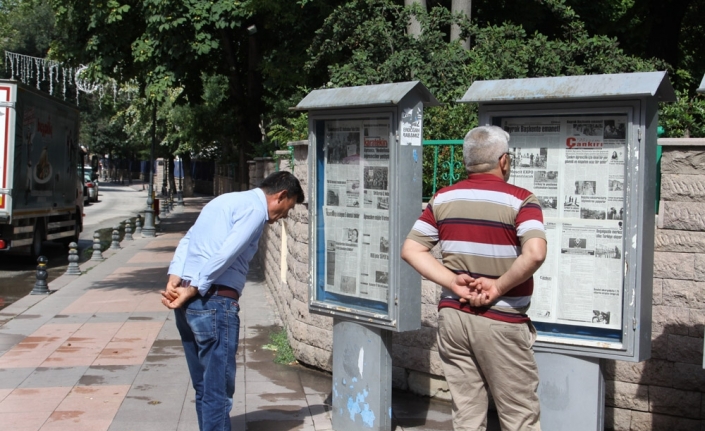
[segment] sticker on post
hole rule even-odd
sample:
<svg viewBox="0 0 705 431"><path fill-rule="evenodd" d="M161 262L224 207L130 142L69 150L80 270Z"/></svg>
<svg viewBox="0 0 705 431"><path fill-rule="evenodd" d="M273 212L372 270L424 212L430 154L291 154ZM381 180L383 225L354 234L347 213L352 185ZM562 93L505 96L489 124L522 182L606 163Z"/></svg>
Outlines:
<svg viewBox="0 0 705 431"><path fill-rule="evenodd" d="M407 108L403 110L401 117L401 134L400 145L421 146L422 144L422 132L423 110L423 103L419 103L412 108Z"/></svg>

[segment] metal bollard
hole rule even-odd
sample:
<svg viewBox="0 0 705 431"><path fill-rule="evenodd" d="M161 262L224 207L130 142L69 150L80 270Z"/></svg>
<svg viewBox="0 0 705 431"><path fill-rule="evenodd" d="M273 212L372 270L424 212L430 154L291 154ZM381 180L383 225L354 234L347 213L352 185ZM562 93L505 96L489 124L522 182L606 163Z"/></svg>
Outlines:
<svg viewBox="0 0 705 431"><path fill-rule="evenodd" d="M82 273L80 269L78 264L79 258L77 249L78 245L74 242L69 243L69 254L68 259L69 263L65 275L81 275Z"/></svg>
<svg viewBox="0 0 705 431"><path fill-rule="evenodd" d="M112 240L111 244L110 249L114 250L118 250L120 249L119 238L120 240L120 235L119 231L120 227L119 225L115 225L113 228L112 235Z"/></svg>
<svg viewBox="0 0 705 431"><path fill-rule="evenodd" d="M124 240L130 241L134 241L132 234L131 220L127 219L125 222L125 233Z"/></svg>
<svg viewBox="0 0 705 431"><path fill-rule="evenodd" d="M163 212L165 217L169 215L169 208L168 197L167 197L160 202L161 204L163 201Z"/></svg>
<svg viewBox="0 0 705 431"><path fill-rule="evenodd" d="M101 261L105 259L102 255L100 240L100 234L96 231L93 236L93 252L91 258L91 260L96 261Z"/></svg>
<svg viewBox="0 0 705 431"><path fill-rule="evenodd" d="M141 218L139 214L138 214L136 218L136 222L135 223L136 227L135 230L135 234L141 235L142 231L142 227Z"/></svg>
<svg viewBox="0 0 705 431"><path fill-rule="evenodd" d="M43 294L47 294L51 293L48 288L47 282L48 274L46 267L49 260L44 256L41 256L37 259L38 265L36 268L36 278L37 280L31 293L32 295Z"/></svg>

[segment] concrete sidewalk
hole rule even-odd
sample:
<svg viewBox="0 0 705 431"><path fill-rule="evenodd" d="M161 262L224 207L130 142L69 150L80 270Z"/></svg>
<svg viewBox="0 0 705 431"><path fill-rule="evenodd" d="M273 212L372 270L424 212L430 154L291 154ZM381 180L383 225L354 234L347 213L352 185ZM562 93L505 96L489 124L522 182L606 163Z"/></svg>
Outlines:
<svg viewBox="0 0 705 431"><path fill-rule="evenodd" d="M198 430L192 388L172 312L161 305L159 292L166 282L166 270L178 241L194 222L207 198L187 198L185 206L164 217L161 224L162 232L155 238L139 238L121 243L122 250L105 252L106 260L99 262L89 261L82 264L82 276L62 276L50 283L51 295L28 295L0 312L0 428L4 431ZM259 279L249 279L241 301L240 345L237 356L236 389L231 419L235 431L331 430L331 375L298 365L280 365L273 362L274 353L262 347L270 342L269 335L280 327L266 288ZM450 430L450 404L395 391L393 402L394 430Z"/></svg>

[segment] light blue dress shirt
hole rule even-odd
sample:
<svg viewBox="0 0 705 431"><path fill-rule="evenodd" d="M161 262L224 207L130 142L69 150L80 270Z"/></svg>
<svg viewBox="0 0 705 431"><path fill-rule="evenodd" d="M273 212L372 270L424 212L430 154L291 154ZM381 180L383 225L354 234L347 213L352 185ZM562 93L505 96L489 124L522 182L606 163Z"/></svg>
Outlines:
<svg viewBox="0 0 705 431"><path fill-rule="evenodd" d="M265 224L269 218L265 194L261 189L257 188L248 191L229 193L216 197L204 207L195 223L179 243L170 265L168 273L191 281L191 285L197 286L201 295L205 295L213 284L221 284L235 289L242 294L250 262L258 248L258 243Z"/></svg>

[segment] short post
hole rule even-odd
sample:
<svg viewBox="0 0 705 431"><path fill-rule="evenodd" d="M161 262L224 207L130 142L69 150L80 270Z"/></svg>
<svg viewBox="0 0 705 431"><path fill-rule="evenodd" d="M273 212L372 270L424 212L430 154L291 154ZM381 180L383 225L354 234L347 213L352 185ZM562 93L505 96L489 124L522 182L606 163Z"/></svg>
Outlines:
<svg viewBox="0 0 705 431"><path fill-rule="evenodd" d="M112 235L112 240L111 244L110 249L115 250L119 250L120 246L119 242L120 236L119 230L120 226L116 224L113 228Z"/></svg>
<svg viewBox="0 0 705 431"><path fill-rule="evenodd" d="M124 240L130 241L134 241L132 234L131 220L127 219L125 222L125 233Z"/></svg>
<svg viewBox="0 0 705 431"><path fill-rule="evenodd" d="M82 273L78 265L79 257L77 249L78 247L74 241L69 244L69 254L68 259L69 263L65 275L81 275Z"/></svg>
<svg viewBox="0 0 705 431"><path fill-rule="evenodd" d="M137 214L136 219L135 226L135 234L140 234L141 236L142 231L142 227L141 218L140 214Z"/></svg>
<svg viewBox="0 0 705 431"><path fill-rule="evenodd" d="M183 165L181 165L181 173L179 177L179 189L177 193L177 205L180 206L184 206L183 195L183 187L182 183L183 169Z"/></svg>
<svg viewBox="0 0 705 431"><path fill-rule="evenodd" d="M100 236L99 232L95 231L93 237L93 252L90 260L97 261L101 261L105 259L102 255L100 240Z"/></svg>
<svg viewBox="0 0 705 431"><path fill-rule="evenodd" d="M165 216L168 216L169 214L169 210L168 195L165 195L165 197L162 201L163 203L162 208L163 206L163 212Z"/></svg>
<svg viewBox="0 0 705 431"><path fill-rule="evenodd" d="M44 256L39 256L37 260L38 264L36 268L36 281L33 289L31 292L32 295L45 294L51 293L48 288L47 280L48 274L46 267L49 260Z"/></svg>

